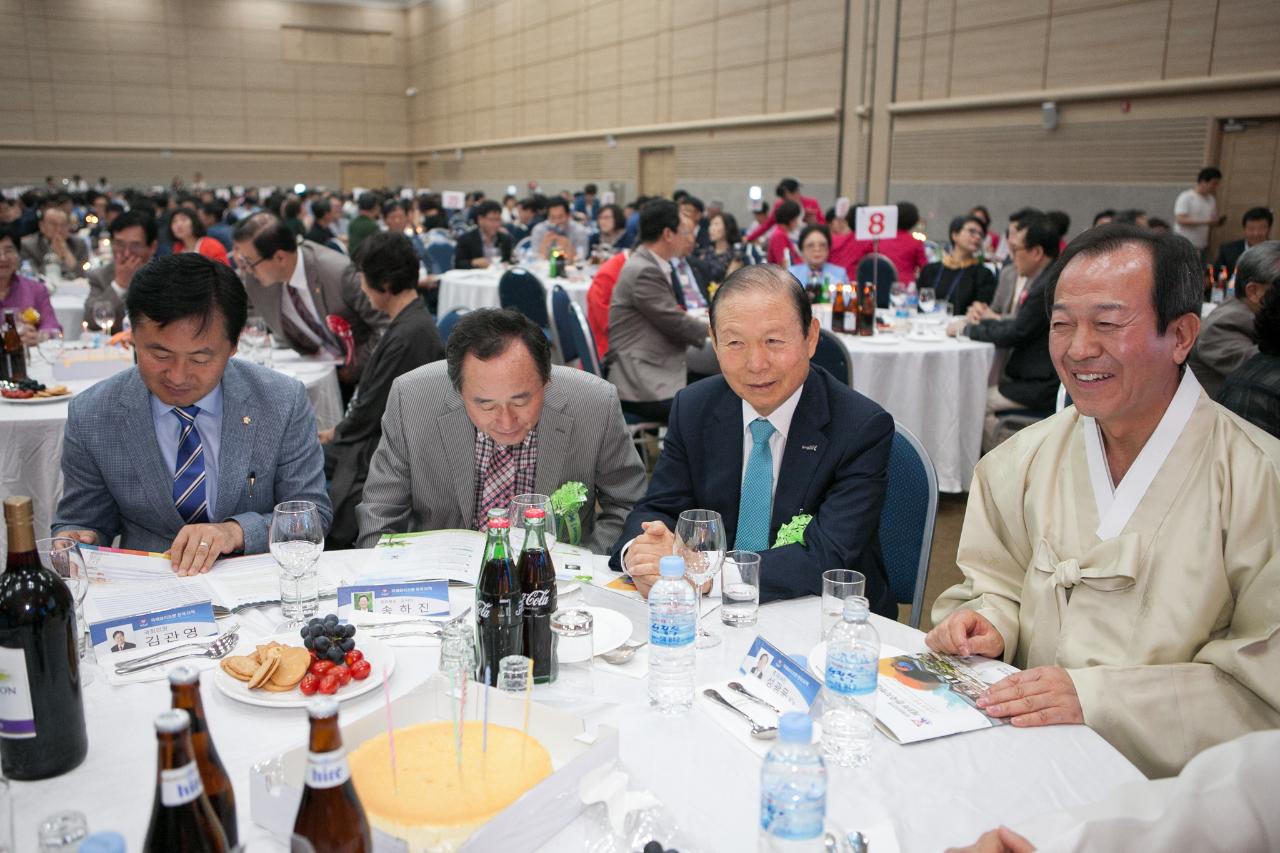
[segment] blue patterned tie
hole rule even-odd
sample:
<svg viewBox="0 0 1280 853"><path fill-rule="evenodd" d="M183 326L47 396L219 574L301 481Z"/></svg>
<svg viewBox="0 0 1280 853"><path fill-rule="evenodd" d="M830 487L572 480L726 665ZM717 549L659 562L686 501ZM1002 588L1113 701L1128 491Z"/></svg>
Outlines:
<svg viewBox="0 0 1280 853"><path fill-rule="evenodd" d="M772 509L773 463L769 440L776 430L767 419L757 418L749 424L753 442L742 484L734 549L762 552L767 549Z"/></svg>
<svg viewBox="0 0 1280 853"><path fill-rule="evenodd" d="M203 523L208 521L205 480L204 452L199 432L195 427L195 419L201 410L197 405L172 408L181 428L173 486L174 504L186 524Z"/></svg>

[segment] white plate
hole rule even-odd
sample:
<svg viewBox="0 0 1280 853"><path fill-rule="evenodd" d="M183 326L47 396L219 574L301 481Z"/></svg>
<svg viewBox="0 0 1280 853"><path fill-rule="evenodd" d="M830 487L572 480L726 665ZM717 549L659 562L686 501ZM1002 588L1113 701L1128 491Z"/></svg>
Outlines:
<svg viewBox="0 0 1280 853"><path fill-rule="evenodd" d="M16 399L0 396L0 402L23 405L35 405L68 401L75 396L75 391L69 393L52 397L34 397L23 399Z"/></svg>
<svg viewBox="0 0 1280 853"><path fill-rule="evenodd" d="M393 651L377 640L358 630L355 636L357 649L363 653L372 666L371 675L362 681L353 680L333 694L340 702L355 698L380 688L382 681L382 668L385 664L388 678L394 670L396 659ZM246 682L242 682L229 675L219 667L214 670L214 684L222 693L235 700L251 705L276 708L305 708L311 697L305 696L296 688L288 692L276 693L263 690L250 690ZM249 654L258 645L263 645L273 640L281 644L301 646L301 635L296 631L257 639L242 639L233 654Z"/></svg>
<svg viewBox="0 0 1280 853"><path fill-rule="evenodd" d="M617 648L627 641L632 636L633 628L629 619L618 611L599 607L584 607L593 617L593 655L599 655ZM558 652L558 659L562 662L578 662L585 659L582 654L566 655L562 652Z"/></svg>

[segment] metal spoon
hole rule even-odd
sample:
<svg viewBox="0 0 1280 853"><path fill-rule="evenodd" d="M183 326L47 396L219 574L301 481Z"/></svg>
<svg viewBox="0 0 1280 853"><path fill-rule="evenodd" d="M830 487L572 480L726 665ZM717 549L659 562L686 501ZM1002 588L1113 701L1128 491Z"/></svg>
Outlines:
<svg viewBox="0 0 1280 853"><path fill-rule="evenodd" d="M768 708L776 714L781 716L783 712L772 704L750 692L740 682L735 681L728 683L728 688L733 691L750 699L755 702Z"/></svg>
<svg viewBox="0 0 1280 853"><path fill-rule="evenodd" d="M115 667L116 674L123 675L170 663L188 657L204 657L214 659L220 659L227 656L238 644L239 638L237 633L227 633L220 637L206 648L200 651L192 651L159 660L148 660L137 662L122 663Z"/></svg>
<svg viewBox="0 0 1280 853"><path fill-rule="evenodd" d="M627 663L634 657L638 650L647 644L647 641L629 641L611 651L600 654L600 657L606 662L613 665L622 665Z"/></svg>
<svg viewBox="0 0 1280 853"><path fill-rule="evenodd" d="M758 723L747 713L731 703L714 688L707 688L702 691L705 696L729 709L744 719L750 724L752 737L763 740L775 739L778 732L777 726L764 726Z"/></svg>

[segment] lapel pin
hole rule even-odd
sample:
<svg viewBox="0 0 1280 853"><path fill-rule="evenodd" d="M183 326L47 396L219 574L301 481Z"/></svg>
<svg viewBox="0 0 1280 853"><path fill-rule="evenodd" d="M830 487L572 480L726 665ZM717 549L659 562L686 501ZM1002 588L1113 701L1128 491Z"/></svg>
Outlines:
<svg viewBox="0 0 1280 853"><path fill-rule="evenodd" d="M251 418L248 416L244 416L242 420L243 424L248 426L251 422Z"/></svg>
<svg viewBox="0 0 1280 853"><path fill-rule="evenodd" d="M802 450L812 452L816 452L818 448L818 445L814 444L812 445L802 445Z"/></svg>

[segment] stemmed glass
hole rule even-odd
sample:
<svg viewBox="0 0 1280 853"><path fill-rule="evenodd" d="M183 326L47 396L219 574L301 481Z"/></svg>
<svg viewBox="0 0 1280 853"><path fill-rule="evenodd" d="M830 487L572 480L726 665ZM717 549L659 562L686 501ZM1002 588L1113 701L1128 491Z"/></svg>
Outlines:
<svg viewBox="0 0 1280 853"><path fill-rule="evenodd" d="M102 329L109 340L111 335L111 329L114 324L114 308L111 302L107 300L100 300L93 303L92 310L93 318L96 324Z"/></svg>
<svg viewBox="0 0 1280 853"><path fill-rule="evenodd" d="M548 548L553 547L556 540L556 526L555 517L550 499L547 495L532 493L514 496L509 511L509 517L512 529L520 529L522 543L525 526L525 510L533 507L544 510L546 540Z"/></svg>
<svg viewBox="0 0 1280 853"><path fill-rule="evenodd" d="M281 568L280 585L282 613L287 621L278 629L283 632L295 629L316 613L319 607L318 577L315 565L323 549L324 531L320 515L315 504L310 501L286 501L275 506L269 534L270 551Z"/></svg>
<svg viewBox="0 0 1280 853"><path fill-rule="evenodd" d="M685 558L686 576L698 591L699 606L697 648L708 648L720 644L720 637L707 632L702 623L701 588L720 571L726 549L726 537L720 513L709 510L695 509L682 512L676 524L674 554Z"/></svg>
<svg viewBox="0 0 1280 853"><path fill-rule="evenodd" d="M920 289L919 294L919 309L921 313L929 314L933 312L936 304L936 296L934 288L925 287Z"/></svg>
<svg viewBox="0 0 1280 853"><path fill-rule="evenodd" d="M36 549L42 565L62 578L72 594L75 612L77 653L79 658L82 684L86 685L93 682L93 672L90 668L95 662L86 639L87 626L83 613L83 604L89 584L89 575L78 541L64 537L53 537L36 540Z"/></svg>

